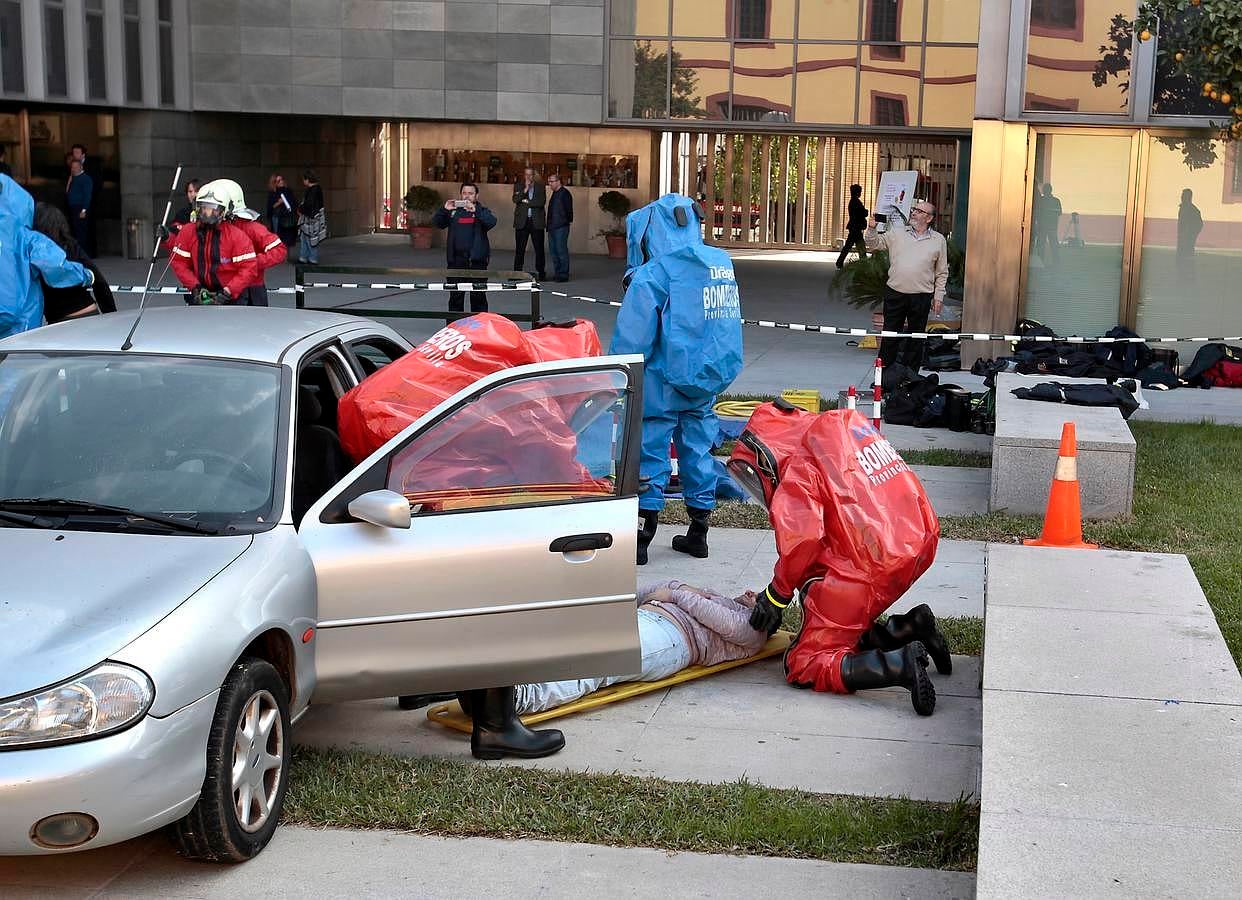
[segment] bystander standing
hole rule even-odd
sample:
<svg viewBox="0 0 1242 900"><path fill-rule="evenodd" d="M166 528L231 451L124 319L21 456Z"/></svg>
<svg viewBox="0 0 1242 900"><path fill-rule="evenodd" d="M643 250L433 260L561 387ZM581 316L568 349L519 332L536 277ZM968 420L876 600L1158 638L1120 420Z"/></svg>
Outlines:
<svg viewBox="0 0 1242 900"><path fill-rule="evenodd" d="M925 332L930 312L939 313L942 308L948 277L948 255L945 237L930 227L937 208L928 200L914 202L908 226L896 225L895 216L890 216L890 229L883 234L877 233L874 224L863 234L868 249L886 249L889 256L887 288L883 304L884 330L902 332ZM916 371L921 367L924 345L923 340L885 337L881 339L880 356L886 366L898 360Z"/></svg>
<svg viewBox="0 0 1242 900"><path fill-rule="evenodd" d="M539 280L546 280L544 236L546 222L545 217L546 192L543 184L538 181L532 168L525 167L523 181L516 185L513 193L515 242L514 271L524 271L525 251L528 239L533 246L535 258L536 276Z"/></svg>
<svg viewBox="0 0 1242 900"><path fill-rule="evenodd" d="M478 200L478 187L467 181L461 185L459 199L447 201L433 216L433 225L440 229L447 229L446 254L448 269L486 270L490 263L490 244L487 232L496 225L495 215ZM471 292L471 312L488 311L486 293ZM449 311L464 312L464 292L452 291L449 300Z"/></svg>
<svg viewBox="0 0 1242 900"><path fill-rule="evenodd" d="M548 177L548 186L552 189L548 201L546 220L548 244L554 268L555 282L568 282L569 270L569 253L568 244L570 228L573 221L573 202L571 192L562 184L559 174L553 174Z"/></svg>

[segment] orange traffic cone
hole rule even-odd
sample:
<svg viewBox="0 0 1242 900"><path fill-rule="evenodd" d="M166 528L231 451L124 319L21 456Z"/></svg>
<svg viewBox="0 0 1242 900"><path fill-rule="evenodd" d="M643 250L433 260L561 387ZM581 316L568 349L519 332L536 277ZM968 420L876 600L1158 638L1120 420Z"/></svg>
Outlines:
<svg viewBox="0 0 1242 900"><path fill-rule="evenodd" d="M1065 422L1063 430L1057 463L1052 481L1043 530L1039 538L1025 540L1024 544L1032 546L1089 549L1098 549L1098 545L1083 542L1080 497L1076 463L1076 435L1074 422Z"/></svg>

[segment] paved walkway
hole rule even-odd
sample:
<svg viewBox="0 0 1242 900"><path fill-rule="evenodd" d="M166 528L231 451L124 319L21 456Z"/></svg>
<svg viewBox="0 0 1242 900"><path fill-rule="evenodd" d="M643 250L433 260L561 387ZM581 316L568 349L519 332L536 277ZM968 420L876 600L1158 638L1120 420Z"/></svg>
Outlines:
<svg viewBox="0 0 1242 900"><path fill-rule="evenodd" d="M525 840L435 838L387 831L317 830L283 827L262 855L241 866L195 864L178 858L160 836L153 836L102 850L51 858L0 858L0 896L78 898L178 898L184 900L249 897L320 898L422 898L426 900L508 897L575 898L740 898L809 896L865 900L973 898L974 874L790 859L666 852L662 850Z"/></svg>

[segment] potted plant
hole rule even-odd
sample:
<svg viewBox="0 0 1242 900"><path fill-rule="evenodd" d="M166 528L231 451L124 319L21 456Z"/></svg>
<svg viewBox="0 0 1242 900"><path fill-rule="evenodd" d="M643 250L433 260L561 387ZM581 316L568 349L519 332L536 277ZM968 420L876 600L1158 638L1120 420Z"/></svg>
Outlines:
<svg viewBox="0 0 1242 900"><path fill-rule="evenodd" d="M414 249L429 249L432 245L434 230L431 226L431 216L441 204L441 199L438 193L422 184L409 187L404 197L404 204L408 214L408 226L411 237L411 242Z"/></svg>
<svg viewBox="0 0 1242 900"><path fill-rule="evenodd" d="M603 192L598 199L598 207L613 218L613 227L600 230L599 234L605 238L607 245L609 258L622 259L626 257L625 229L625 218L631 209L631 202L627 196L615 190Z"/></svg>

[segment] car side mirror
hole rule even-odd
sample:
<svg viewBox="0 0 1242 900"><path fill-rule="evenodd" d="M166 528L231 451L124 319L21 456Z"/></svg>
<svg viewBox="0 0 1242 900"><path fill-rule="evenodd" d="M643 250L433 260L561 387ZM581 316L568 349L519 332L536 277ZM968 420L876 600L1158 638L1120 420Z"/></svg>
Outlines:
<svg viewBox="0 0 1242 900"><path fill-rule="evenodd" d="M367 492L352 500L347 507L349 514L354 518L381 527L397 529L409 529L411 525L411 510L409 500L399 493L386 489Z"/></svg>

